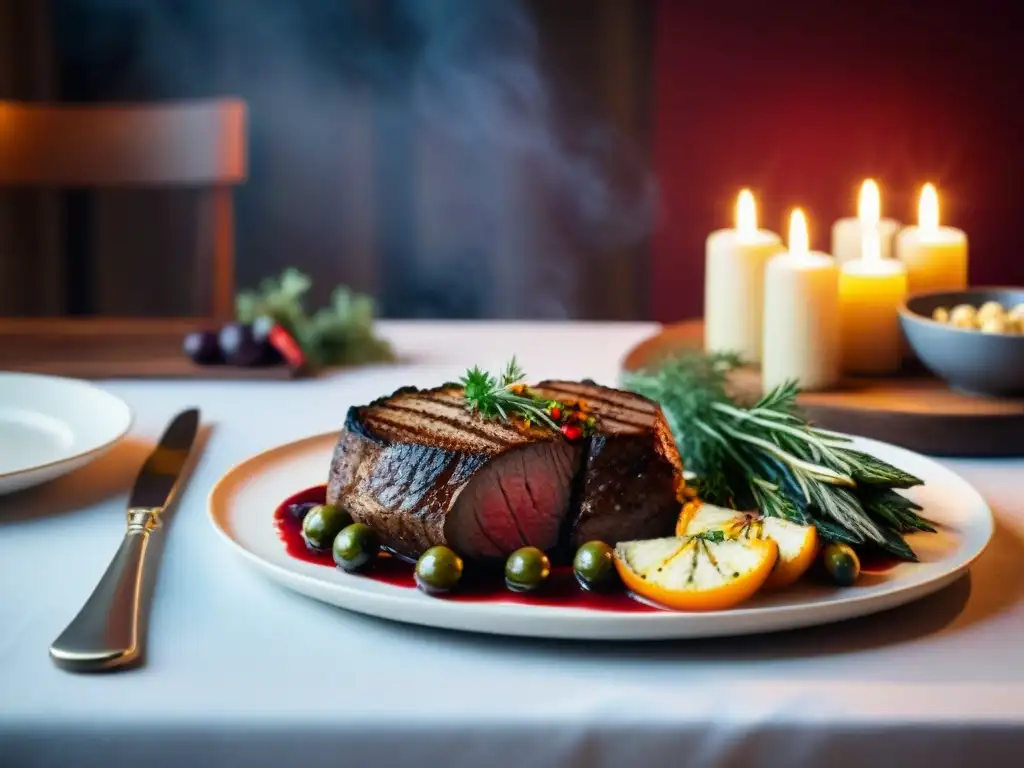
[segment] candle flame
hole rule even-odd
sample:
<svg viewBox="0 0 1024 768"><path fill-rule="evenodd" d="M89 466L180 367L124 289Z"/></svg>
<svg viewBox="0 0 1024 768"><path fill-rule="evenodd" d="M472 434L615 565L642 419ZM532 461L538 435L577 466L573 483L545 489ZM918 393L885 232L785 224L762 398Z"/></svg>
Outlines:
<svg viewBox="0 0 1024 768"><path fill-rule="evenodd" d="M755 200L752 192L748 189L743 189L739 194L737 202L736 213L736 229L742 237L751 237L757 235L757 216Z"/></svg>
<svg viewBox="0 0 1024 768"><path fill-rule="evenodd" d="M939 226L939 205L937 191L934 185L930 183L926 183L922 189L920 197L918 215L920 229L928 233L937 233Z"/></svg>
<svg viewBox="0 0 1024 768"><path fill-rule="evenodd" d="M862 184L859 197L858 206L858 216L862 224L866 226L872 226L878 223L880 219L880 192L878 184L872 179L867 179Z"/></svg>
<svg viewBox="0 0 1024 768"><path fill-rule="evenodd" d="M796 254L807 254L809 251L809 239L806 219L802 210L797 208L792 211L790 223L789 238L789 252Z"/></svg>

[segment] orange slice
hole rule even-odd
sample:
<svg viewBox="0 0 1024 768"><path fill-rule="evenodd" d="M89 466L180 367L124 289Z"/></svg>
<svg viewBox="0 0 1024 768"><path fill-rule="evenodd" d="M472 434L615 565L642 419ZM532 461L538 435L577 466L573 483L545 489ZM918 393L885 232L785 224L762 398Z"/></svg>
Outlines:
<svg viewBox="0 0 1024 768"><path fill-rule="evenodd" d="M765 584L765 589L778 589L792 584L807 572L813 564L818 548L818 536L815 528L774 517L764 517L756 513L728 509L707 504L694 505L691 501L681 512L676 529L676 535L693 535L711 531L723 531L728 538L767 539L775 541L778 547L779 555L777 563Z"/></svg>
<svg viewBox="0 0 1024 768"><path fill-rule="evenodd" d="M614 556L615 566L626 587L636 595L668 608L683 611L712 611L729 609L747 600L764 584L777 560L778 550L776 543L769 539L686 536L622 542L616 546Z"/></svg>
<svg viewBox="0 0 1024 768"><path fill-rule="evenodd" d="M674 535L681 536L686 535L687 528L690 521L705 504L699 499L693 499L686 502L683 506L678 517Z"/></svg>

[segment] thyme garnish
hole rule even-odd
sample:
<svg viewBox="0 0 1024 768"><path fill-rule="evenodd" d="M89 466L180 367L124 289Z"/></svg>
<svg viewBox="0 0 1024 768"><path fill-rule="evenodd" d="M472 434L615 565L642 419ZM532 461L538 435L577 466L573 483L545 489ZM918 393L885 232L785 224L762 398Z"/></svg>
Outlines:
<svg viewBox="0 0 1024 768"><path fill-rule="evenodd" d="M523 382L526 375L514 356L499 376L491 375L476 366L465 373L458 383L463 387L467 409L489 419L498 419L508 422L513 415L521 418L527 426L537 422L563 434L568 439L573 440L592 433L596 425L595 417L586 413L582 403L570 404L544 398L532 392Z"/></svg>

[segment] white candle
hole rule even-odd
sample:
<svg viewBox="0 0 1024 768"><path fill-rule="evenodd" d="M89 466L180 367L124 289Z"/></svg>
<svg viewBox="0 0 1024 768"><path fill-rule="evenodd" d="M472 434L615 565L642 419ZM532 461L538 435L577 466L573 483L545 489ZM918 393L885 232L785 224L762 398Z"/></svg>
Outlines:
<svg viewBox="0 0 1024 768"><path fill-rule="evenodd" d="M832 254L840 264L860 258L865 233L876 227L880 237L881 258L892 258L895 246L894 242L901 225L897 220L890 218L881 218L881 197L879 187L873 179L867 179L862 184L858 200L858 216L836 220L832 228Z"/></svg>
<svg viewBox="0 0 1024 768"><path fill-rule="evenodd" d="M841 359L838 299L838 265L829 254L810 251L806 220L801 210L797 209L792 213L789 240L789 250L772 258L766 267L762 375L763 387L766 392L793 379L804 390L828 389L839 380Z"/></svg>
<svg viewBox="0 0 1024 768"><path fill-rule="evenodd" d="M881 258L880 234L875 230L868 230L865 234L862 257L842 264L839 285L842 357L844 370L852 373L871 374L891 373L898 369L903 355L903 344L899 321L899 307L906 298L907 288L906 268L899 260Z"/></svg>
<svg viewBox="0 0 1024 768"><path fill-rule="evenodd" d="M761 360L764 272L768 259L783 249L781 238L773 232L758 228L756 206L753 194L748 190L742 190L738 196L735 228L718 230L710 234L706 243L705 302L705 349L709 351L731 351L740 354L746 362L757 363Z"/></svg>
<svg viewBox="0 0 1024 768"><path fill-rule="evenodd" d="M919 225L904 228L897 237L896 254L906 267L908 278L908 291L910 295L946 291L957 291L966 288L968 275L968 242L966 234L960 229L939 225L939 206L937 192L933 184L925 184L922 190L919 203Z"/></svg>

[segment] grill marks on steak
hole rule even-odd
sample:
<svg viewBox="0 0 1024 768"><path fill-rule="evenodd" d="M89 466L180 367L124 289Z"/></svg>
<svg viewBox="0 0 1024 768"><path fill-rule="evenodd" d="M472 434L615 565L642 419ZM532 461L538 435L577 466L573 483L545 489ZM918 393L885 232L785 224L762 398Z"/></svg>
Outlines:
<svg viewBox="0 0 1024 768"><path fill-rule="evenodd" d="M471 414L466 409L461 388L452 386L422 391L411 388L400 390L391 396L377 401L364 408L351 409L346 425L347 429L351 422L369 436L391 442L415 443L470 453L497 454L509 448L551 438L549 431L536 426L528 428L516 423L482 419Z"/></svg>
<svg viewBox="0 0 1024 768"><path fill-rule="evenodd" d="M468 558L504 556L520 546L531 545L546 549L555 543L569 505L573 468L578 465L582 449L546 429L484 419L467 412L460 387L446 387L434 390L404 389L361 408L351 408L333 457L326 500L346 507L355 520L372 526L389 546L404 555L415 557L434 544L448 544Z"/></svg>
<svg viewBox="0 0 1024 768"><path fill-rule="evenodd" d="M602 540L614 546L618 541L652 538L671 534L679 510L678 494L682 483L682 466L675 443L659 406L654 402L637 394L600 386L589 382L545 381L533 389L548 399L583 401L598 420L598 431L590 440L577 499L578 513L569 521L568 540L573 548L591 540Z"/></svg>
<svg viewBox="0 0 1024 768"><path fill-rule="evenodd" d="M561 541L574 547L596 538L614 545L617 541L669 535L677 515L682 469L673 439L658 405L641 396L584 382L548 381L530 389L549 399L584 402L598 418L598 432L586 441L570 442L546 428L483 418L466 411L462 388L451 386L422 391L409 387L363 407L351 408L332 460L326 501L345 506L356 520L374 528L388 546L403 555L417 557L430 546L446 543L466 558L498 558L528 544L548 551Z"/></svg>
<svg viewBox="0 0 1024 768"><path fill-rule="evenodd" d="M662 417L659 405L643 396L586 382L562 381L545 381L531 389L542 396L563 401L583 401L588 408L600 418L599 431L603 434L643 433L652 431Z"/></svg>

